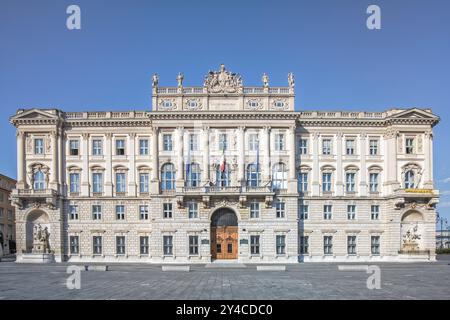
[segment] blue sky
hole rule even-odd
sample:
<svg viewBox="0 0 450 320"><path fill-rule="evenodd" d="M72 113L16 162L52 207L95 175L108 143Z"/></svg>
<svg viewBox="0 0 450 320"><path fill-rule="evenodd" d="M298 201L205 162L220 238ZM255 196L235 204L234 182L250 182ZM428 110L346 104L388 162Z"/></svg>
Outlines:
<svg viewBox="0 0 450 320"><path fill-rule="evenodd" d="M443 119L435 129L435 177L442 194L440 212L450 218L449 120L447 116L450 99L450 1L400 0L390 1L378 0L244 1L176 1L28 0L0 0L0 117L3 155L0 159L0 173L16 177L15 130L7 121L17 108L56 107L67 111L151 109L151 74L159 73L161 85L174 85L178 71L185 73L185 85L200 85L205 73L223 63L231 70L242 74L245 85L259 85L262 72L269 73L271 85L286 85L286 74L291 71L296 75L297 109L335 110L339 109L380 111L392 107L430 107ZM382 30L373 31L366 29L366 9L371 4L380 5L382 15ZM81 7L82 30L70 31L66 28L66 9L72 3Z"/></svg>

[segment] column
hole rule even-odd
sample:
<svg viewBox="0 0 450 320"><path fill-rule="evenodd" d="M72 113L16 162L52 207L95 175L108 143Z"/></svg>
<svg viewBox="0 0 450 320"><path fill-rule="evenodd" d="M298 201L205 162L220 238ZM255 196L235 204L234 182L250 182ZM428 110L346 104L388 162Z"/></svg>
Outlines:
<svg viewBox="0 0 450 320"><path fill-rule="evenodd" d="M397 146L396 139L397 141L398 132L391 129L389 129L385 136L386 147L385 162L385 166L387 177L386 176L387 193L393 193L399 186L397 174Z"/></svg>
<svg viewBox="0 0 450 320"><path fill-rule="evenodd" d="M270 164L271 166L270 159L270 134L271 128L269 127L264 127L263 132L264 130L263 139L264 146L263 155L263 181L265 182L269 182L270 180L271 175Z"/></svg>
<svg viewBox="0 0 450 320"><path fill-rule="evenodd" d="M288 138L289 136L289 164L288 168L289 172L288 179L288 192L291 193L296 193L298 192L298 188L296 176L296 126L291 126L288 131L289 133Z"/></svg>
<svg viewBox="0 0 450 320"><path fill-rule="evenodd" d="M17 187L19 189L25 189L27 185L25 178L25 133L22 131L17 131L16 137L17 141L17 176L18 180Z"/></svg>
<svg viewBox="0 0 450 320"><path fill-rule="evenodd" d="M203 157L202 182L203 185L208 184L210 180L209 161L210 155L209 157L210 152L209 147L209 127L205 126L202 130L202 141Z"/></svg>
<svg viewBox="0 0 450 320"><path fill-rule="evenodd" d="M130 133L129 136L129 141L127 153L128 154L130 167L128 173L128 195L133 197L136 196L136 176L135 159L136 153L135 146L135 142L136 134L134 133Z"/></svg>
<svg viewBox="0 0 450 320"><path fill-rule="evenodd" d="M343 148L343 144L342 142L343 138L343 134L344 133L340 132L336 134L336 169L335 192L336 196L342 196L344 193L343 170L342 159Z"/></svg>
<svg viewBox="0 0 450 320"><path fill-rule="evenodd" d="M58 174L59 178L60 188L59 192L62 193L66 191L65 176L65 172L63 164L63 156L64 140L65 142L64 136L65 134L62 129L58 129L58 136L57 140L58 150L58 167L59 169Z"/></svg>
<svg viewBox="0 0 450 320"><path fill-rule="evenodd" d="M427 132L425 132L424 137L424 159L423 178L424 188L427 189L432 189L434 188L433 183L433 157L432 142L433 136L431 131Z"/></svg>
<svg viewBox="0 0 450 320"><path fill-rule="evenodd" d="M106 162L105 175L104 180L105 178L105 196L109 196L109 197L113 196L113 188L112 177L113 173L112 166L112 152L113 154L112 145L112 133L106 133L105 136L105 158Z"/></svg>
<svg viewBox="0 0 450 320"><path fill-rule="evenodd" d="M52 164L51 179L50 188L57 190L59 181L58 176L58 148L57 139L58 141L57 132L52 130L51 134L51 138L52 158Z"/></svg>
<svg viewBox="0 0 450 320"><path fill-rule="evenodd" d="M359 152L360 156L360 163L359 178L360 182L359 187L360 196L366 196L367 194L367 177L368 173L366 166L367 141L367 134L364 132L360 134L360 148Z"/></svg>
<svg viewBox="0 0 450 320"><path fill-rule="evenodd" d="M184 152L183 143L184 129L183 127L179 127L176 131L176 141L175 146L177 149L177 161L176 182L176 188L178 189L184 187L184 173L183 162L184 164L183 158Z"/></svg>
<svg viewBox="0 0 450 320"><path fill-rule="evenodd" d="M158 151L159 137L159 131L158 127L153 127L152 130L151 143L152 153L151 151L152 159L151 157L152 161L151 160L152 165L151 172L151 192L157 194L159 193L159 159L158 155L159 149Z"/></svg>
<svg viewBox="0 0 450 320"><path fill-rule="evenodd" d="M82 163L83 161L82 170L82 176L81 191L81 195L86 197L89 196L89 175L90 170L89 167L89 158L90 154L89 149L89 134L87 133L83 133L82 136L82 142L81 146L82 150Z"/></svg>
<svg viewBox="0 0 450 320"><path fill-rule="evenodd" d="M239 127L238 130L238 185L243 186L245 186L245 127Z"/></svg>
<svg viewBox="0 0 450 320"><path fill-rule="evenodd" d="M319 145L319 141L320 133L316 132L312 134L313 146L313 158L312 179L312 196L319 196L320 194L320 178L319 157L319 151L320 153Z"/></svg>

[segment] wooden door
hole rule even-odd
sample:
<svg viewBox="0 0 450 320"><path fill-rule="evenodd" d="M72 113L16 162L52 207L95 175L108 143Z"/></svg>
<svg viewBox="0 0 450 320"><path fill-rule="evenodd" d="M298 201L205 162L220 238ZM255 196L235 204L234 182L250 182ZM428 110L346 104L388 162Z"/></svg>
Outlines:
<svg viewBox="0 0 450 320"><path fill-rule="evenodd" d="M211 253L213 259L237 259L238 235L238 227L234 226L223 226L219 227L211 227Z"/></svg>

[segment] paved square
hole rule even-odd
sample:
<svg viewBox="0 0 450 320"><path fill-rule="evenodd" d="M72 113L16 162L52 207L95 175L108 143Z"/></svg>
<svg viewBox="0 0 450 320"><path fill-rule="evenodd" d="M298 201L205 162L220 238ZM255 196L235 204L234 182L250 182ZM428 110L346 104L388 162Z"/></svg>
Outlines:
<svg viewBox="0 0 450 320"><path fill-rule="evenodd" d="M286 271L256 271L256 265L248 265L244 268L207 268L203 265L192 266L190 272L162 271L160 265L142 265L120 264L110 265L109 271L81 271L81 289L68 290L66 286L68 264L36 265L27 265L4 261L0 263L0 299L202 299L359 299L450 299L450 258L442 259L435 263L412 263L406 264L388 263L378 264L381 271L381 290L369 290L366 286L367 279L370 275L363 271L338 271L338 264L309 264L287 265Z"/></svg>

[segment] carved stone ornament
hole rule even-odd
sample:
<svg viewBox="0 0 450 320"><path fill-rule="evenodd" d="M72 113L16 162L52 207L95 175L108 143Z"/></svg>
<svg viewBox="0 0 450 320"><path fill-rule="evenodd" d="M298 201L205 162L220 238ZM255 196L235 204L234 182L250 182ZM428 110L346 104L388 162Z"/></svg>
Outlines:
<svg viewBox="0 0 450 320"><path fill-rule="evenodd" d="M160 108L164 109L165 110L176 110L177 108L176 100L174 99L162 99L159 104Z"/></svg>
<svg viewBox="0 0 450 320"><path fill-rule="evenodd" d="M186 100L186 109L193 110L201 110L203 106L201 100L202 99L197 98L194 98Z"/></svg>
<svg viewBox="0 0 450 320"><path fill-rule="evenodd" d="M242 88L242 80L240 74L232 73L226 70L224 64L221 64L219 71L209 71L205 78L204 85L207 89L208 92L213 93L233 93L240 92Z"/></svg>

